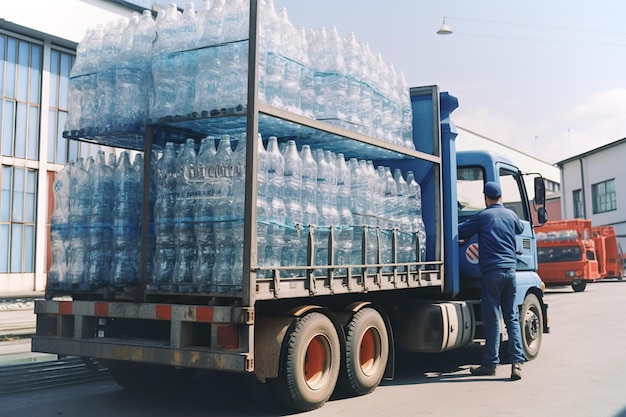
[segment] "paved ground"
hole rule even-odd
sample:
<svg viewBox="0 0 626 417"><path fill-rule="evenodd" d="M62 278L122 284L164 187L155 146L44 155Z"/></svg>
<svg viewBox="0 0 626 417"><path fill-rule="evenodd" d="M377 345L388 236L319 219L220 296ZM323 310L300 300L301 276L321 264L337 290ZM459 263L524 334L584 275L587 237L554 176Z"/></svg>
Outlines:
<svg viewBox="0 0 626 417"><path fill-rule="evenodd" d="M36 317L34 313L34 298L43 297L43 294L33 293L4 298L0 300L0 366L14 364L48 360L56 360L56 355L31 352L31 342L30 335L35 334L35 329Z"/></svg>

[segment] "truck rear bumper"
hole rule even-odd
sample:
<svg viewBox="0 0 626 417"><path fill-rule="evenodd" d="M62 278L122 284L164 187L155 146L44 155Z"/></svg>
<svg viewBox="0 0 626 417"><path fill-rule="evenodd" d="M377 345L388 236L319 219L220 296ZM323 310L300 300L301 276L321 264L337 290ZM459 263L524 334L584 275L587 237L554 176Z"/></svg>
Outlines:
<svg viewBox="0 0 626 417"><path fill-rule="evenodd" d="M254 309L234 306L207 306L95 301L69 301L37 300L34 307L37 318L36 334L32 339L32 350L60 355L88 357L103 360L134 361L172 366L241 372L254 372L254 355L251 341L254 325Z"/></svg>

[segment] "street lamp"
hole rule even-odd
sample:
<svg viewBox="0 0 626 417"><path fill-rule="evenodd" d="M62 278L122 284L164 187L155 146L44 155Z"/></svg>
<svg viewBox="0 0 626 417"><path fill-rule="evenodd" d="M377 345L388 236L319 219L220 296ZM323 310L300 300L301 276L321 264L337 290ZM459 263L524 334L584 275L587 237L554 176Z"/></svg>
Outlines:
<svg viewBox="0 0 626 417"><path fill-rule="evenodd" d="M448 35L454 33L446 23L445 20L445 15L443 19L443 24L441 28L437 31L437 34L442 35Z"/></svg>

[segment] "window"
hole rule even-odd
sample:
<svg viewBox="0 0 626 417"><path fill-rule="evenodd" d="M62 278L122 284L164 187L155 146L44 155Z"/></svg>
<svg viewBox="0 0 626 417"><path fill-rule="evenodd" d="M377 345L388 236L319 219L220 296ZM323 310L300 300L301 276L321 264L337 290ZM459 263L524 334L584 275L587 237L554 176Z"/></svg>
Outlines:
<svg viewBox="0 0 626 417"><path fill-rule="evenodd" d="M569 247L541 247L537 248L537 252L538 262L542 263L557 262L561 262L580 261L582 258L582 253L580 248L575 246Z"/></svg>
<svg viewBox="0 0 626 417"><path fill-rule="evenodd" d="M463 221L470 216L484 209L485 205L483 193L484 181L484 175L482 167L463 167L457 169L457 205L459 221Z"/></svg>
<svg viewBox="0 0 626 417"><path fill-rule="evenodd" d="M34 160L38 159L39 138L40 98L42 62L42 46L24 40L20 40L0 34L0 96L1 152L3 156Z"/></svg>
<svg viewBox="0 0 626 417"><path fill-rule="evenodd" d="M0 273L13 273L34 272L35 229L36 211L37 176L35 170L2 165L1 177L2 189L0 196L0 247L8 249L0 251Z"/></svg>
<svg viewBox="0 0 626 417"><path fill-rule="evenodd" d="M574 214L574 218L585 218L583 203L582 198L582 189L578 189L573 191L573 202Z"/></svg>
<svg viewBox="0 0 626 417"><path fill-rule="evenodd" d="M527 207L527 199L522 197L523 195L521 186L522 182L520 176L515 172L505 169L500 169L500 184L502 191L502 202L503 206L512 210L518 215L521 220L530 220L530 216Z"/></svg>
<svg viewBox="0 0 626 417"><path fill-rule="evenodd" d="M616 194L615 189L614 178L606 181L592 185L593 212L594 214L617 210Z"/></svg>

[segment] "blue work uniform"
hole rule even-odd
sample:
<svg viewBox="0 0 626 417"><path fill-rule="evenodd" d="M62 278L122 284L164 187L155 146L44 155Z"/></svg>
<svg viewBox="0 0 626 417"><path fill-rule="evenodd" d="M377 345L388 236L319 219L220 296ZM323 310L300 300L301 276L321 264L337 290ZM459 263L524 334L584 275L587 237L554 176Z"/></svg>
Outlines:
<svg viewBox="0 0 626 417"><path fill-rule="evenodd" d="M459 239L466 239L478 233L479 257L479 266L482 274L481 291L481 306L485 328L485 349L482 362L484 366L495 368L500 361L499 355L500 331L500 308L509 334L509 358L512 363L523 363L526 359L523 352L518 308L515 306L516 288L515 268L517 263L515 235L523 232L523 225L517 215L512 210L505 208L502 204L496 203L490 205L484 210L459 225Z"/></svg>

